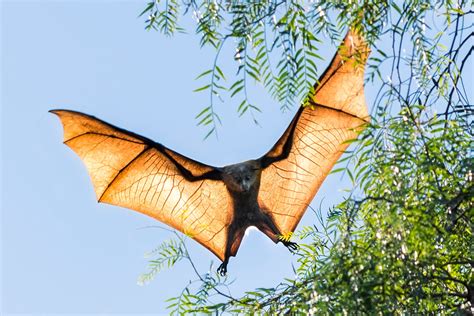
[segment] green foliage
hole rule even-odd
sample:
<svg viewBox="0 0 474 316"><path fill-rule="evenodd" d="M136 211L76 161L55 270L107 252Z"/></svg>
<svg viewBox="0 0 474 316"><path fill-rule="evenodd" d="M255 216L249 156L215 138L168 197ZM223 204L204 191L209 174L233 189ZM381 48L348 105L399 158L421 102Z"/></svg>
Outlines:
<svg viewBox="0 0 474 316"><path fill-rule="evenodd" d="M400 2L391 0L335 1L286 1L276 0L254 1L239 1L155 0L148 3L140 16L147 15L146 30L155 29L168 36L184 31L179 25L180 12L191 14L196 22L196 30L202 46L209 46L215 49L216 53L210 69L203 71L201 79L206 81L197 91L209 93L209 103L202 107L205 114L196 116L198 124L209 129L207 136L217 132L217 124L220 120L215 108L218 101L223 102L226 95L232 98L239 98L237 110L240 116L249 112L255 120L255 113L260 111L246 89L250 82L260 83L286 109L295 105L306 104L314 92L314 85L320 75L317 65L320 58L318 51L323 35L337 45L349 26L361 32L372 45L383 34L404 38L401 42L393 41L392 53L377 45L373 46L368 79L381 79L381 65L391 62L394 72L399 71L401 63L405 63L402 45L410 45L412 59L409 66L415 75L419 75L420 79L429 79L437 69L430 67L435 58L444 58L446 66L450 64L456 52L450 47L451 54L447 55L441 51L448 48L442 41L449 26L455 23L460 30L460 18L470 14L466 2L414 0ZM226 45L235 48L236 74L226 85L224 73L219 65L220 55ZM446 74L439 84L445 84L451 79L460 78L455 74ZM434 28L425 21L441 19L441 23ZM454 73L461 69L449 69Z"/></svg>
<svg viewBox="0 0 474 316"><path fill-rule="evenodd" d="M241 96L239 115L258 111L258 106L251 101L247 86L254 82L260 83L286 108L295 103L305 103L314 93L313 86L319 75L317 65L322 32L336 42L349 26L360 30L373 45L367 72L367 83L379 88L372 105L372 121L332 173L340 172L351 180L352 186L345 201L328 210L314 211L318 222L295 233L301 240L295 279L282 281L277 287L251 290L238 299L229 292L230 281L212 272L202 274L196 270L184 246L171 245L182 252L170 252L171 263L175 254L183 254L196 272L197 280L191 282L179 296L170 300L170 308L174 313L310 314L472 314L474 301L474 172L471 92L465 87L466 67L471 61L474 37L472 19L474 12L468 2L410 0L401 2L384 0L358 1L188 1L181 2L185 10L195 12L201 44L216 47L216 54L213 66L201 74L199 79L209 82L197 90L210 93L210 103L197 117L200 124L210 127L209 135L215 132L218 118L213 104L227 92L230 97ZM230 37L236 45L237 77L226 86L224 73L218 64L220 53ZM158 2L153 2L144 12L158 10ZM163 22L152 22L147 24L163 30ZM167 263L160 251L159 269Z"/></svg>
<svg viewBox="0 0 474 316"><path fill-rule="evenodd" d="M368 167L355 180L362 189L361 198L352 197L337 206L326 222L319 211L320 224L300 229L299 236L305 240L298 253L299 266L294 280L287 280L274 288L253 290L240 298L230 298L224 303L211 303L211 292L224 287L226 283L217 282L217 274L207 273L194 293L187 286L184 296L187 300L180 303L181 312L236 312L242 314L276 313L345 314L355 311L365 314L385 313L390 314L447 314L467 312L472 306L469 302L474 284L474 239L473 234L474 200L472 137L457 121L443 119L437 116L425 121L418 121L426 110L418 106L412 117L420 123L407 120L407 109L385 122L383 132L389 137L384 141L373 141L382 130L376 121L372 124L359 142L359 150L352 155L360 157L360 152L370 150L371 156L359 165ZM439 131L438 127L446 124L449 128ZM172 299L176 304L182 297Z"/></svg>
<svg viewBox="0 0 474 316"><path fill-rule="evenodd" d="M156 257L149 261L149 271L141 275L138 280L138 285L143 285L153 280L154 277L165 268L170 268L183 259L190 257L187 251L182 237L175 233L177 238L168 240L164 242L145 256L147 258L152 257Z"/></svg>
<svg viewBox="0 0 474 316"><path fill-rule="evenodd" d="M148 3L145 9L141 12L140 16L148 14L148 18L146 21L147 25L145 29L148 30L153 29L159 31L168 36L172 35L177 31L183 32L183 29L178 26L178 19L180 6L179 1L175 0L166 0L163 7L160 9L160 0L155 0Z"/></svg>
<svg viewBox="0 0 474 316"><path fill-rule="evenodd" d="M375 39L383 23L387 19L384 14L391 5L382 1L378 3L367 2L365 6L371 9L366 11L356 2L326 1L277 1L273 0L257 1L203 1L185 0L181 2L156 0L147 4L141 15L149 15L146 21L146 30L154 29L171 36L177 31L183 31L178 25L180 8L186 14L191 14L196 22L196 31L200 38L201 45L215 48L216 54L210 69L204 70L200 77L207 82L195 91L209 93L209 103L203 107L201 115L197 115L198 124L208 128L207 136L217 132L218 115L215 109L216 101L224 101L224 94L239 98L237 110L240 116L249 113L257 123L255 114L261 111L247 90L249 83L258 83L264 86L271 95L282 104L282 109L287 109L293 106L307 103L314 93L314 85L320 75L316 62L322 58L317 54L323 31L337 45L347 25L363 30L370 40ZM234 45L236 66L236 74L228 84L224 84L225 76L218 63L224 45ZM334 21L332 17L341 12ZM373 14L379 13L380 17Z"/></svg>

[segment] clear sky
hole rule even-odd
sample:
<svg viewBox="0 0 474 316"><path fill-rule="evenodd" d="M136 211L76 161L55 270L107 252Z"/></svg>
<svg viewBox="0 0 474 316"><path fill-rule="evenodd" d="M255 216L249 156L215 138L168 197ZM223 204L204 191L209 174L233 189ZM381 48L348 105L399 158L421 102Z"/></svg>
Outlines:
<svg viewBox="0 0 474 316"><path fill-rule="evenodd" d="M201 85L193 79L212 64L213 51L199 48L199 42L193 31L170 39L155 32L145 32L143 19L137 18L147 1L2 1L1 30L1 91L2 177L1 190L2 288L1 293L3 314L24 313L32 314L71 313L166 313L164 300L179 293L194 276L190 266L183 262L161 274L149 285L137 286L137 277L146 270L147 260L142 256L172 235L157 229L139 229L157 223L152 219L138 213L96 202L94 192L86 171L79 158L62 143L62 129L58 119L46 111L52 108L67 108L94 115L113 124L146 136L190 157L208 164L220 166L258 157L268 150L283 132L296 110L282 114L278 104L267 97L261 89L253 90L253 98L265 113L258 116L261 126L254 125L250 117L237 118L235 101L218 105L223 124L219 129L219 137L202 141L206 131L196 126L195 115L207 105L208 95L191 92ZM274 244L260 232L252 231L244 240L236 258L230 258L229 275L236 280L231 290L235 296L253 288L274 286L285 277L291 277L294 259L285 247ZM329 177L313 202L313 207L321 204L326 208L342 198L341 190L349 185L341 182L339 174ZM213 260L215 269L220 262L214 255L193 241L189 241L190 251L200 271L206 271ZM230 47L223 60L225 69L233 69ZM308 211L299 226L311 224L316 218ZM336 48L327 44L322 53L325 57L331 57ZM191 17L185 17L186 25L192 25ZM321 63L322 71L327 63Z"/></svg>

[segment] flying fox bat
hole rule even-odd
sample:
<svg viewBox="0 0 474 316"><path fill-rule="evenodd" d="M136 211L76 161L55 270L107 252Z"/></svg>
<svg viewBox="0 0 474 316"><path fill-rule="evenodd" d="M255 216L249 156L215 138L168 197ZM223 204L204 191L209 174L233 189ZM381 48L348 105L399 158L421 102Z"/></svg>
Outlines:
<svg viewBox="0 0 474 316"><path fill-rule="evenodd" d="M122 206L148 215L188 235L215 254L222 262L217 271L222 275L226 275L229 258L236 255L246 229L254 225L276 243L281 242L293 252L298 245L281 236L291 235L326 176L348 145L347 140L355 138L368 118L367 106L365 102L363 84L364 67L369 51L368 47L362 38L354 32L349 31L330 64L315 87L315 93L310 105L301 107L285 132L268 153L260 158L222 167L213 167L186 157L152 140L109 124L92 116L70 110L52 110L61 120L64 130L64 143L78 154L88 169L99 202Z"/></svg>

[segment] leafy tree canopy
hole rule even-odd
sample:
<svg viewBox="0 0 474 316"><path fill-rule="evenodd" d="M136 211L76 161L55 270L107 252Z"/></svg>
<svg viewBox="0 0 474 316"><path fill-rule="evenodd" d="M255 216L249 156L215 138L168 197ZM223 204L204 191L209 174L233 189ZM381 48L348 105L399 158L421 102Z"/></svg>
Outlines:
<svg viewBox="0 0 474 316"><path fill-rule="evenodd" d="M335 172L342 172L353 182L345 201L329 210L316 210L320 222L310 227L303 227L296 235L304 241L298 254L300 263L293 280L284 280L275 287L250 291L242 297L234 297L227 291L228 281L213 273L203 274L196 270L197 281L186 287L178 297L170 299L170 310L175 313L194 312L206 313L231 312L252 314L275 313L346 314L350 313L385 314L472 314L474 303L474 247L473 226L474 212L472 106L469 99L472 95L465 82L471 71L474 33L472 2L465 1L381 0L341 1L230 1L156 0L148 4L141 15L148 16L145 27L170 35L182 31L179 18L183 15L193 15L201 45L215 48L214 64L197 77L207 82L199 90L210 94L209 103L197 116L198 124L208 127L208 136L215 132L219 118L215 104L225 97L240 98L237 110L240 115L260 111L247 92L248 86L256 82L263 84L271 95L285 108L305 103L313 94L313 86L320 74L317 65L319 48L326 39L337 44L349 27L358 30L373 47L366 75L367 83L378 91L372 107L372 122L341 161ZM160 246L150 264L150 271L141 278L147 282L161 269L184 259L193 264L181 235ZM222 63L226 57L236 61L236 79L226 86ZM234 56L221 56L224 45L235 45Z"/></svg>

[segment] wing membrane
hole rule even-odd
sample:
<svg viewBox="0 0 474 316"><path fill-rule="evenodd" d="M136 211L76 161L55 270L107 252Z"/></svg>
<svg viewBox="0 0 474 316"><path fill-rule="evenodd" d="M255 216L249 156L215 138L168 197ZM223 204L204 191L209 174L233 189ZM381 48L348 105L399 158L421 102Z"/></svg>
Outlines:
<svg viewBox="0 0 474 316"><path fill-rule="evenodd" d="M152 217L188 235L210 250L223 261L226 242L227 228L231 219L228 194L223 182L204 178L206 174L212 173L214 168L189 159L146 138L113 126L91 116L76 112L63 110L51 111L60 117L64 128L64 142L80 156L87 168L99 201L132 209ZM190 177L199 180L188 181Z"/></svg>
<svg viewBox="0 0 474 316"><path fill-rule="evenodd" d="M356 138L362 127L368 119L368 113L364 95L363 84L364 64L368 54L368 49L362 38L349 31L330 65L321 78L318 85L311 105L300 109L297 115L283 135L268 154L263 157L271 162L262 172L259 203L272 214L275 223L283 234L294 231L302 216L324 180L340 156L348 146L347 140Z"/></svg>

